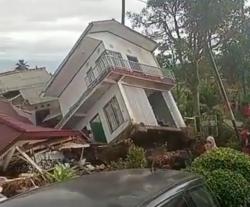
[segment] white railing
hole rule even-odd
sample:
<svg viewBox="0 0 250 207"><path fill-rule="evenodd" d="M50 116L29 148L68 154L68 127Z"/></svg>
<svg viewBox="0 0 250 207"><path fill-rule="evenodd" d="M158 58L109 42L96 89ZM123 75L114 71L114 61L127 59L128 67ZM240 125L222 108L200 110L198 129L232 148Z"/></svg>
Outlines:
<svg viewBox="0 0 250 207"><path fill-rule="evenodd" d="M164 78L167 78L175 80L175 79L174 75L172 71L166 69L162 69L158 67L143 64L136 62L129 61L124 59L118 58L108 55L103 55L100 59L97 64L92 70L85 78L86 83L88 87L90 87L96 84L111 70L126 70L132 72L136 72L147 75Z"/></svg>

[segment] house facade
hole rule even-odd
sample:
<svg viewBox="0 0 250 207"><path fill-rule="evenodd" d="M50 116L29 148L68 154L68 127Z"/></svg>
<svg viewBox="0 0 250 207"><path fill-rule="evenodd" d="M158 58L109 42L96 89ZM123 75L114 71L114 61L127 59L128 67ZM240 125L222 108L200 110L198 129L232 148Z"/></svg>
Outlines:
<svg viewBox="0 0 250 207"><path fill-rule="evenodd" d="M80 130L88 130L92 132L94 141L107 143L111 142L121 135L130 125L141 125L150 127L180 130L185 126L185 124L172 95L171 90L175 85L175 78L171 71L160 67L153 53L157 46L156 42L153 41L114 20L91 22L70 52L61 64L44 90L44 96L58 97L61 109L62 118L57 125L58 128L68 128Z"/></svg>
<svg viewBox="0 0 250 207"><path fill-rule="evenodd" d="M51 76L45 68L34 68L36 69L18 70L14 70L6 72L0 73L0 96L7 100L21 112L31 120L32 120L33 124L39 125L43 125L43 120L51 113L55 114L56 113L60 113L60 109L58 99L53 97L41 97L40 95L46 84L50 80Z"/></svg>

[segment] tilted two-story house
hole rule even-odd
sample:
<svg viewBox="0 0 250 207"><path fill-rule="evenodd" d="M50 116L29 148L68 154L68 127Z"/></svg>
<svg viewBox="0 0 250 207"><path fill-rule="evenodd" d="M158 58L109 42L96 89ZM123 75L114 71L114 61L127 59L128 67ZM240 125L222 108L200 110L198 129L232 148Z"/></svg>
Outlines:
<svg viewBox="0 0 250 207"><path fill-rule="evenodd" d="M58 97L61 106L62 118L56 127L61 128L71 128L81 130L87 129L92 131L95 141L100 142L108 143L119 137L130 125L136 125L162 130L180 130L185 124L172 95L171 90L175 85L175 78L171 71L160 67L153 53L157 46L157 43L125 26L114 20L109 20L105 21L91 22L57 70L44 91L44 95L52 97Z"/></svg>

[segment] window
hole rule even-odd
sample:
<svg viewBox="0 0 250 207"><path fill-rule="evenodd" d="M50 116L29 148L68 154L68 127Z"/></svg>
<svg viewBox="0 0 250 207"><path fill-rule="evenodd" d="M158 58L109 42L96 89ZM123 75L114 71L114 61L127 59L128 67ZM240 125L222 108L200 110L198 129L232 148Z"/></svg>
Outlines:
<svg viewBox="0 0 250 207"><path fill-rule="evenodd" d="M106 143L106 138L102 123L100 117L98 113L90 122L90 126L93 134L94 139L98 142L102 143Z"/></svg>
<svg viewBox="0 0 250 207"><path fill-rule="evenodd" d="M172 199L166 203L162 205L159 206L162 207L188 207L188 206L184 198L180 195L181 196L178 196Z"/></svg>
<svg viewBox="0 0 250 207"><path fill-rule="evenodd" d="M137 57L127 55L127 56L129 63L130 66L132 68L130 69L137 70L141 71L141 68Z"/></svg>
<svg viewBox="0 0 250 207"><path fill-rule="evenodd" d="M194 206L201 207L199 206L206 207L215 207L217 206L213 200L213 199L210 193L206 188L205 186L203 186L195 188L188 193L189 195L189 196L194 204Z"/></svg>
<svg viewBox="0 0 250 207"><path fill-rule="evenodd" d="M124 121L121 110L116 97L115 97L110 100L110 101L104 108L104 110L106 117L108 121L111 132L114 132Z"/></svg>
<svg viewBox="0 0 250 207"><path fill-rule="evenodd" d="M95 79L94 73L92 68L90 68L87 72L87 78L89 83L92 83Z"/></svg>

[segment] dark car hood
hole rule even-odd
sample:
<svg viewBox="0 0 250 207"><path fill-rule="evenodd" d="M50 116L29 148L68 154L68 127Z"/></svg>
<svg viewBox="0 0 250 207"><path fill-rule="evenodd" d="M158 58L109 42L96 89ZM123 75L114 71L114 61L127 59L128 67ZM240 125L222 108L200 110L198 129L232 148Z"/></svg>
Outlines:
<svg viewBox="0 0 250 207"><path fill-rule="evenodd" d="M5 202L0 205L0 207L69 207L125 207L139 206L143 203L149 201L163 192L177 185L193 179L195 179L195 177L189 173L177 171L157 171L152 173L151 170L127 170L110 172L98 173L88 175L63 183L56 184L27 193Z"/></svg>

